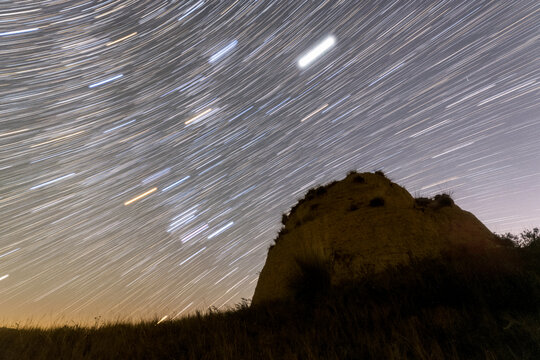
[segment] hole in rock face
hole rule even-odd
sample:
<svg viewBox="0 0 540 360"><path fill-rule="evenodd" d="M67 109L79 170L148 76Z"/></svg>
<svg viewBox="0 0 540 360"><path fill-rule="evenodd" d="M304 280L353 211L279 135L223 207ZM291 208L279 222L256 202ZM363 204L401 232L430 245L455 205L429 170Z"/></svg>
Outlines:
<svg viewBox="0 0 540 360"><path fill-rule="evenodd" d="M379 207L384 206L385 202L385 200L381 197L376 197L371 200L370 201L369 206L374 207Z"/></svg>

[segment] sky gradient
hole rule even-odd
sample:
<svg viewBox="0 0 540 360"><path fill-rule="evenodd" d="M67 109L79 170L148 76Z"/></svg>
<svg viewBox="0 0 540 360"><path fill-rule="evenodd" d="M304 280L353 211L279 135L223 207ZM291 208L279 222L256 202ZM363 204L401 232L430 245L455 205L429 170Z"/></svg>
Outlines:
<svg viewBox="0 0 540 360"><path fill-rule="evenodd" d="M459 206L472 212L494 232L514 232L540 225L540 198L539 7L537 1L359 1L16 1L0 3L0 325L27 322L47 324L126 318L175 317L200 309L230 305L252 296L268 248L280 227L280 218L310 187L343 178L349 170L380 171L418 197L449 191ZM305 56L319 45L319 57L306 60Z"/></svg>

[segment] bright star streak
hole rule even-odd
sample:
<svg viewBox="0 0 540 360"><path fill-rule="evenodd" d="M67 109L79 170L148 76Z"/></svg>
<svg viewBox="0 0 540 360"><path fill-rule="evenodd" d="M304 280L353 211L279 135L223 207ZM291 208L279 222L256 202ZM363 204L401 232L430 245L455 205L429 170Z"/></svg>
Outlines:
<svg viewBox="0 0 540 360"><path fill-rule="evenodd" d="M184 264L200 253L206 249L206 247L204 247L186 259L182 261L179 265L180 266Z"/></svg>
<svg viewBox="0 0 540 360"><path fill-rule="evenodd" d="M20 250L20 248L16 248L18 249L15 249L1 255L0 254L0 258L1 258L10 254L19 250Z"/></svg>
<svg viewBox="0 0 540 360"><path fill-rule="evenodd" d="M154 192L157 190L157 187L155 187L151 189L144 193L139 195L132 199L124 203L125 207L126 206L136 201L141 199Z"/></svg>
<svg viewBox="0 0 540 360"><path fill-rule="evenodd" d="M237 40L234 40L218 52L209 58L209 63L213 63L217 61L227 53L231 51L237 44L238 43Z"/></svg>
<svg viewBox="0 0 540 360"><path fill-rule="evenodd" d="M120 128L125 126L136 121L135 119L132 120L127 122L119 125L110 129L103 131L103 133L107 133Z"/></svg>
<svg viewBox="0 0 540 360"><path fill-rule="evenodd" d="M120 74L102 81L97 83L92 84L87 87L92 88L93 88L104 84L115 80L120 78L123 77L123 74Z"/></svg>
<svg viewBox="0 0 540 360"><path fill-rule="evenodd" d="M137 32L134 32L130 34L121 38L107 43L106 45L107 47L115 44L122 41L127 39L135 35L137 35Z"/></svg>
<svg viewBox="0 0 540 360"><path fill-rule="evenodd" d="M165 192L174 187L178 185L189 178L191 176L187 176L182 179L166 187L161 190L163 192Z"/></svg>
<svg viewBox="0 0 540 360"><path fill-rule="evenodd" d="M0 134L0 137L13 135L19 133L24 132L30 130L28 129L22 129L20 130L14 131Z"/></svg>
<svg viewBox="0 0 540 360"><path fill-rule="evenodd" d="M203 5L204 5L204 1L199 1L199 2L190 8L179 18L178 17L178 21L180 21L186 17L194 11L199 8Z"/></svg>
<svg viewBox="0 0 540 360"><path fill-rule="evenodd" d="M37 147L43 145L61 140L75 136L84 132L85 131L80 131L75 133L63 136L50 140L30 146L32 148Z"/></svg>
<svg viewBox="0 0 540 360"><path fill-rule="evenodd" d="M35 9L20 11L8 13L4 13L0 14L0 17L9 16L18 15L28 13L41 11L41 8L37 8L39 9Z"/></svg>
<svg viewBox="0 0 540 360"><path fill-rule="evenodd" d="M25 33L36 31L40 30L38 29L40 28L29 28L31 29L26 29L22 30L14 31L0 33L0 36L4 36L20 34Z"/></svg>
<svg viewBox="0 0 540 360"><path fill-rule="evenodd" d="M208 237L208 239L214 238L213 237L218 235L230 227L235 223L233 222L232 221L227 224L210 235Z"/></svg>
<svg viewBox="0 0 540 360"><path fill-rule="evenodd" d="M162 317L156 324L159 324L168 318L168 315L166 315Z"/></svg>
<svg viewBox="0 0 540 360"><path fill-rule="evenodd" d="M34 190L51 184L62 180L64 179L75 175L75 173L70 173L70 174L63 176L47 182L40 184L30 188L30 190Z"/></svg>
<svg viewBox="0 0 540 360"><path fill-rule="evenodd" d="M208 109L203 112L190 119L185 122L185 125L187 125L194 122L199 119L203 117L203 116L208 114L208 113L212 111L212 109Z"/></svg>
<svg viewBox="0 0 540 360"><path fill-rule="evenodd" d="M327 51L334 46L336 40L334 36L328 36L322 41L304 55L298 60L298 66L301 68L305 68L321 56Z"/></svg>
<svg viewBox="0 0 540 360"><path fill-rule="evenodd" d="M182 243L185 243L192 239L199 234L208 228L208 224L204 224L186 235L181 239Z"/></svg>
<svg viewBox="0 0 540 360"><path fill-rule="evenodd" d="M303 118L301 119L301 123L302 122L308 119L314 115L325 109L327 106L328 108L328 104L324 104L324 105L314 111Z"/></svg>

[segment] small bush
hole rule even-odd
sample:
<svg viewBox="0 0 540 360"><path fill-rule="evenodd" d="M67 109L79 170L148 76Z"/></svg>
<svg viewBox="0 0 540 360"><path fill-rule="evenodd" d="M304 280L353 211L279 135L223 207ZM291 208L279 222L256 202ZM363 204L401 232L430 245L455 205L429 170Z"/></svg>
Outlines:
<svg viewBox="0 0 540 360"><path fill-rule="evenodd" d="M329 188L330 188L339 182L335 181L334 181L324 186L322 185L309 189L303 198L297 200L297 203L293 206L289 212L289 217L294 214L294 213L301 205L307 201L313 200L314 199L318 196L320 196L326 194ZM283 218L282 216L282 220L283 222Z"/></svg>
<svg viewBox="0 0 540 360"><path fill-rule="evenodd" d="M498 234L494 233L495 237L495 240L497 244L505 247L515 247L518 242L518 238L517 236L510 233L502 234Z"/></svg>
<svg viewBox="0 0 540 360"><path fill-rule="evenodd" d="M450 207L454 205L454 201L453 200L450 196L449 194L444 193L435 196L434 199L437 205L437 208L448 207Z"/></svg>
<svg viewBox="0 0 540 360"><path fill-rule="evenodd" d="M369 206L372 207L381 207L385 205L385 200L381 197L376 197L372 199L371 199L369 203Z"/></svg>
<svg viewBox="0 0 540 360"><path fill-rule="evenodd" d="M536 227L531 230L524 230L520 235L521 241L524 247L540 247L540 229Z"/></svg>
<svg viewBox="0 0 540 360"><path fill-rule="evenodd" d="M527 229L518 235L516 235L509 233L503 234L499 234L493 233L496 237L498 242L502 245L511 246L518 246L524 248L529 247L533 248L536 247L540 247L540 229L536 227L531 230Z"/></svg>
<svg viewBox="0 0 540 360"><path fill-rule="evenodd" d="M285 227L283 226L280 230L278 234L278 238L282 236L283 235L287 234L290 231Z"/></svg>
<svg viewBox="0 0 540 360"><path fill-rule="evenodd" d="M426 207L432 203L433 201L432 199L423 197L418 197L420 198L415 198L415 204L421 207Z"/></svg>
<svg viewBox="0 0 540 360"><path fill-rule="evenodd" d="M376 170L378 171L373 172L377 175L381 176L385 178L387 178L386 174L381 170Z"/></svg>
<svg viewBox="0 0 540 360"><path fill-rule="evenodd" d="M337 181L333 181L328 184L324 186L325 190L328 190L334 186L339 182ZM325 192L326 194L326 191Z"/></svg>
<svg viewBox="0 0 540 360"><path fill-rule="evenodd" d="M311 205L310 206L310 210L314 211L315 210L319 207L319 204L313 204Z"/></svg>
<svg viewBox="0 0 540 360"><path fill-rule="evenodd" d="M314 188L310 189L310 191L309 189L304 198L306 200L302 200L298 203L308 200L311 200L315 198L317 194L317 190Z"/></svg>
<svg viewBox="0 0 540 360"><path fill-rule="evenodd" d="M357 175L353 177L353 182L356 183L365 183L365 179L361 175Z"/></svg>
<svg viewBox="0 0 540 360"><path fill-rule="evenodd" d="M327 190L325 187L326 186L318 186L317 188L313 188L309 190L306 194L304 202L306 200L308 201L313 199L319 196L326 194Z"/></svg>
<svg viewBox="0 0 540 360"><path fill-rule="evenodd" d="M295 212L302 203L306 201L303 199L298 199L296 204L293 206L289 212L289 217L295 213Z"/></svg>
<svg viewBox="0 0 540 360"><path fill-rule="evenodd" d="M353 203L351 203L348 209L348 211L355 211L359 208L357 204Z"/></svg>
<svg viewBox="0 0 540 360"><path fill-rule="evenodd" d="M288 219L288 215L286 214L282 214L281 222L284 226L285 225Z"/></svg>

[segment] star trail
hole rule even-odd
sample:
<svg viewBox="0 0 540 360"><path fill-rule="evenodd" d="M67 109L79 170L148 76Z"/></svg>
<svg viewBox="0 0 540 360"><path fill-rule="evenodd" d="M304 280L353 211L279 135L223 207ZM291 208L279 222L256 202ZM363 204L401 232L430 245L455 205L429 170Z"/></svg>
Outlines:
<svg viewBox="0 0 540 360"><path fill-rule="evenodd" d="M92 321L98 315L105 319L173 318L212 306L221 308L251 297L268 250L280 227L280 219L310 187L343 178L349 170L368 171L381 170L414 195L430 196L449 190L457 204L483 221L494 232L517 232L540 224L539 11L537 1L130 1L13 1L0 3L0 318L3 324L32 322L42 324Z"/></svg>

